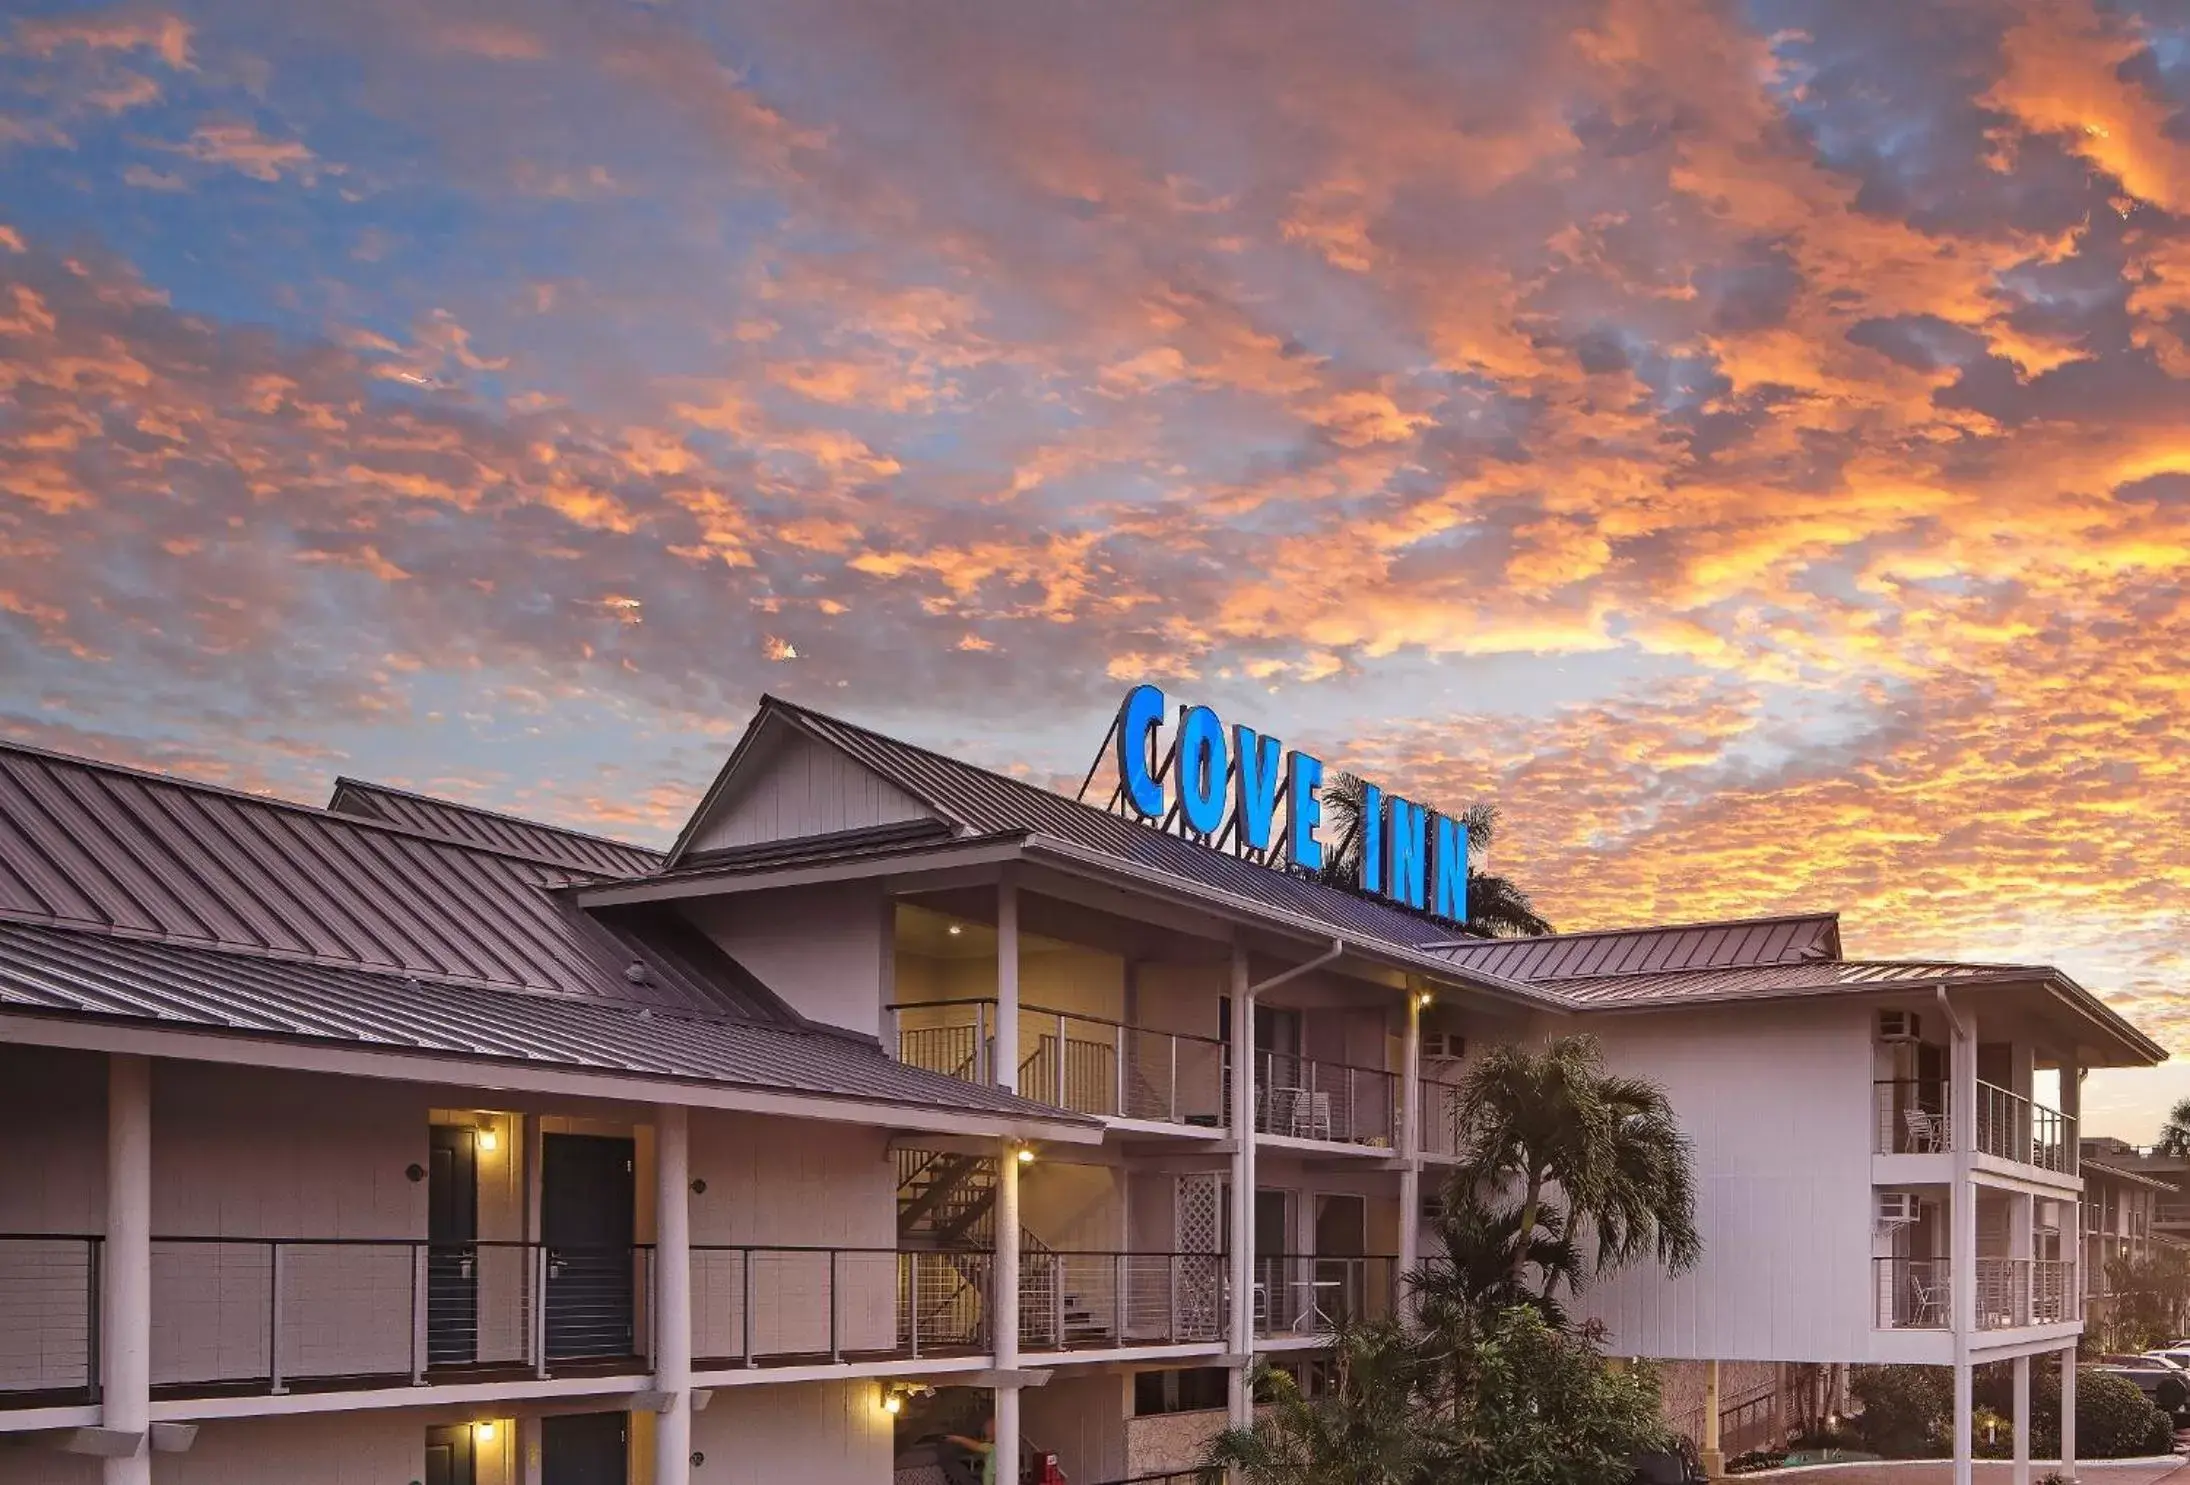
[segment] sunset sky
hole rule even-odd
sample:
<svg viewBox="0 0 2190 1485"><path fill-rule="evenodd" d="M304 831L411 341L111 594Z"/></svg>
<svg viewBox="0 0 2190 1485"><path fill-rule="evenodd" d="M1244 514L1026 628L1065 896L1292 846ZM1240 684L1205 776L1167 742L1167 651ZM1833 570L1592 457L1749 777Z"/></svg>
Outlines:
<svg viewBox="0 0 2190 1485"><path fill-rule="evenodd" d="M14 0L0 39L0 733L317 802L344 772L647 840L671 835L764 689L1043 780L1078 779L1129 679L1150 679L1430 802L1504 806L1495 857L1561 929L1839 907L1851 954L2052 961L2190 1053L2190 598L2190 11L2154 0L1603 0L895 5L866 0L239 0L102 10ZM2086 1086L2087 1130L2148 1140L2189 1062Z"/></svg>

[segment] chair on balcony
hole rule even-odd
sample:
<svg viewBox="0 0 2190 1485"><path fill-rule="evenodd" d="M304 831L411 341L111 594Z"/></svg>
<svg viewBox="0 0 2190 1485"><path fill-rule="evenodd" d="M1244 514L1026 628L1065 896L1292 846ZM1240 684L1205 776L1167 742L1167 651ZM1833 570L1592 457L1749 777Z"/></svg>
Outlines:
<svg viewBox="0 0 2190 1485"><path fill-rule="evenodd" d="M1290 1133L1293 1137L1329 1140L1332 1136L1331 1095L1323 1092L1304 1092L1297 1095L1293 1101Z"/></svg>
<svg viewBox="0 0 2190 1485"><path fill-rule="evenodd" d="M1948 1307L1951 1301L1950 1287L1946 1280L1928 1275L1923 1270L1911 1270L1911 1295L1910 1326L1914 1328L1946 1325Z"/></svg>
<svg viewBox="0 0 2190 1485"><path fill-rule="evenodd" d="M1917 1107L1902 1110L1909 1149L1908 1153L1943 1153L1951 1148L1949 1115Z"/></svg>

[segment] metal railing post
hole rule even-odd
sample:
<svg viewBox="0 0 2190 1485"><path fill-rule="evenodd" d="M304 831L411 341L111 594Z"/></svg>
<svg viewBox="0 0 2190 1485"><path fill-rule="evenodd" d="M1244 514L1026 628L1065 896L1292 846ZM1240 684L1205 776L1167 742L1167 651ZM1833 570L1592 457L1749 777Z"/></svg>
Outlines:
<svg viewBox="0 0 2190 1485"><path fill-rule="evenodd" d="M832 1362L841 1362L840 1311L838 1273L838 1250L831 1249L828 1253L827 1279L829 1294L830 1357Z"/></svg>
<svg viewBox="0 0 2190 1485"><path fill-rule="evenodd" d="M976 1001L976 1046L975 1050L977 1077L976 1082L983 1087L994 1085L995 1058L997 1051L991 1043L988 1031L988 1003Z"/></svg>
<svg viewBox="0 0 2190 1485"><path fill-rule="evenodd" d="M86 1240L87 1265L86 1292L87 1340L87 1369L86 1386L89 1402L97 1406L101 1401L103 1360L101 1348L101 1332L103 1324L101 1289L103 1255L101 1239L95 1237Z"/></svg>
<svg viewBox="0 0 2190 1485"><path fill-rule="evenodd" d="M757 1365L754 1349L753 1298L752 1267L753 1249L740 1249L741 1287L741 1344L744 1363L749 1368Z"/></svg>
<svg viewBox="0 0 2190 1485"><path fill-rule="evenodd" d="M1067 1017L1060 1012L1056 1017L1056 1035L1055 1054L1057 1063L1053 1080L1056 1092L1056 1106L1061 1109L1068 1108L1067 1097Z"/></svg>
<svg viewBox="0 0 2190 1485"><path fill-rule="evenodd" d="M1179 1117L1178 1034L1168 1034L1170 1071L1169 1076L1169 1122L1178 1123Z"/></svg>
<svg viewBox="0 0 2190 1485"><path fill-rule="evenodd" d="M910 1354L913 1359L919 1358L920 1291L919 1287L920 1253L914 1252L903 1256L909 1265L909 1320Z"/></svg>
<svg viewBox="0 0 2190 1485"><path fill-rule="evenodd" d="M1114 1029L1114 1111L1117 1117L1127 1117L1127 1029L1121 1024Z"/></svg>
<svg viewBox="0 0 2190 1485"><path fill-rule="evenodd" d="M424 1385L429 1349L430 1293L429 1289L430 1247L429 1243L414 1243L412 1250L411 1321L411 1380L413 1385Z"/></svg>
<svg viewBox="0 0 2190 1485"><path fill-rule="evenodd" d="M535 1374L540 1379L548 1378L547 1333L548 1288L551 1265L547 1244L535 1244L534 1254L535 1298L533 1326Z"/></svg>
<svg viewBox="0 0 2190 1485"><path fill-rule="evenodd" d="M1123 1347L1126 1338L1127 1290L1130 1279L1130 1259L1128 1254L1121 1252L1116 1257L1114 1284L1114 1344Z"/></svg>
<svg viewBox="0 0 2190 1485"><path fill-rule="evenodd" d="M283 1306L282 1302L283 1244L277 1239L269 1242L269 1299L268 1328L270 1393L278 1395L286 1392L279 1354Z"/></svg>
<svg viewBox="0 0 2190 1485"><path fill-rule="evenodd" d="M1167 1338L1175 1343L1179 1338L1178 1286L1180 1259L1175 1252L1169 1258L1167 1264L1166 1319Z"/></svg>

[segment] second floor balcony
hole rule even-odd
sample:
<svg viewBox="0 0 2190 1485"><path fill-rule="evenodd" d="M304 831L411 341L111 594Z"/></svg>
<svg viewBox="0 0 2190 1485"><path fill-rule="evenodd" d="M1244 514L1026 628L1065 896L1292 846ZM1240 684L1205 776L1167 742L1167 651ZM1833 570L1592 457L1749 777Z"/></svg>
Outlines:
<svg viewBox="0 0 2190 1485"><path fill-rule="evenodd" d="M1078 1113L1216 1130L1230 1128L1232 1050L1218 1038L1134 1026L1111 1019L1035 1005L1018 1007L1016 1046L1010 1050L1020 1095ZM1264 1049L1254 1057L1254 1123L1260 1134L1393 1151L1399 1144L1401 1079L1396 1072L1336 1060ZM997 1001L982 998L903 1003L891 1007L896 1055L903 1062L979 1084L992 1084L1005 1053L998 1043Z"/></svg>
<svg viewBox="0 0 2190 1485"><path fill-rule="evenodd" d="M2082 1314L2077 1265L2071 1261L2004 1257L1979 1257L1974 1276L1974 1326L1983 1332L2075 1322ZM1881 1329L1951 1330L1957 1297L1952 1261L1942 1257L1900 1257L1873 1259L1874 1326Z"/></svg>
<svg viewBox="0 0 2190 1485"><path fill-rule="evenodd" d="M1881 1080L1874 1083L1874 1153L1883 1155L1946 1154L1965 1148L2000 1160L2066 1176L2075 1176L2079 1167L2076 1119L2031 1099L1987 1082L1977 1083L1973 1127L1958 1128L1954 1085L1946 1079L1924 1080Z"/></svg>

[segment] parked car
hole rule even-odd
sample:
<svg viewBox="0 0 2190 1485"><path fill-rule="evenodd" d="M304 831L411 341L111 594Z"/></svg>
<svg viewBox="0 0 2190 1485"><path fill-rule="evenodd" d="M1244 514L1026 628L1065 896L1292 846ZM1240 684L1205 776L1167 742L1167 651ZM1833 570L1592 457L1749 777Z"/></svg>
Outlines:
<svg viewBox="0 0 2190 1485"><path fill-rule="evenodd" d="M1692 1441L1680 1436L1668 1449L1635 1456L1631 1462L1634 1468L1629 1485L1708 1485L1708 1477L1702 1467L1699 1455Z"/></svg>
<svg viewBox="0 0 2190 1485"><path fill-rule="evenodd" d="M2173 1346L2151 1350L2141 1354L2147 1357L2166 1360L2183 1369L2190 1370L2190 1346Z"/></svg>
<svg viewBox="0 0 2190 1485"><path fill-rule="evenodd" d="M2190 1370L2163 1356L2148 1354L2113 1354L2104 1356L2089 1369L2125 1377L2137 1385L2153 1403L2172 1417L2182 1415L2190 1406Z"/></svg>
<svg viewBox="0 0 2190 1485"><path fill-rule="evenodd" d="M894 1463L894 1485L981 1485L981 1459L972 1451L943 1434L925 1437L901 1450ZM1067 1485L1066 1477L1054 1455L1022 1441L1019 1485Z"/></svg>

